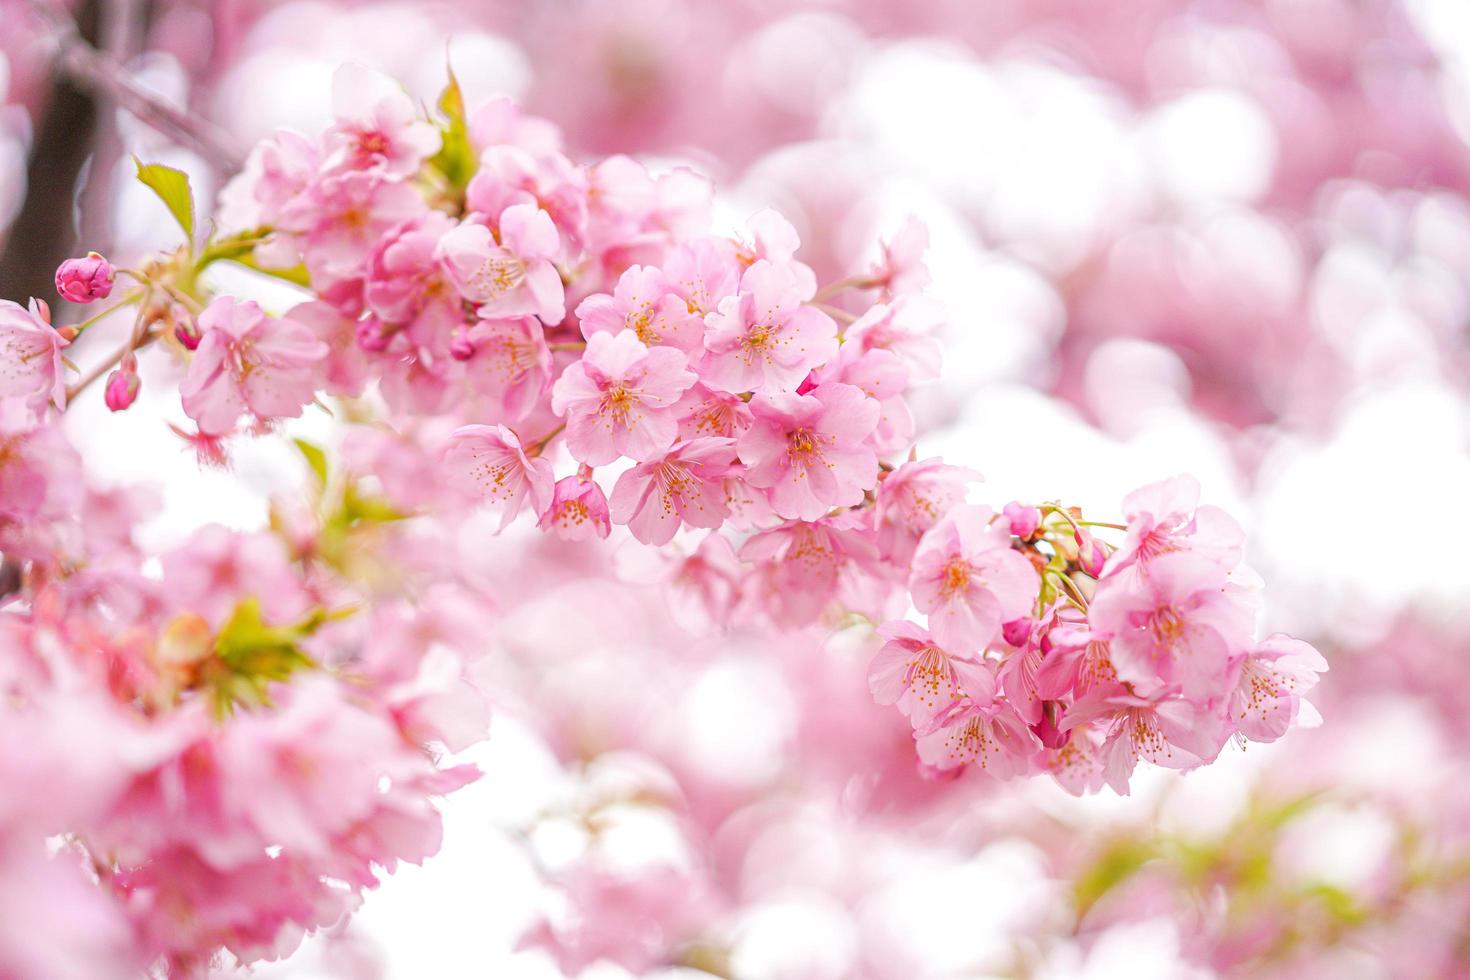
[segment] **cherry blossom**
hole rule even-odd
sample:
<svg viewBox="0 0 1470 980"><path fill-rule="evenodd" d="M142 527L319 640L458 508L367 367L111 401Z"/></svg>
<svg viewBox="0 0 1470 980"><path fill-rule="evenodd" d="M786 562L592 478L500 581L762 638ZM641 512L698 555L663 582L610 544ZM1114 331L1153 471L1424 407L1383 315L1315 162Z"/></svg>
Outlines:
<svg viewBox="0 0 1470 980"><path fill-rule="evenodd" d="M583 358L567 367L552 387L552 410L567 419L567 448L582 463L594 466L606 464L623 455L640 462L652 459L674 443L678 421L673 409L681 394L693 385L697 376L687 369L686 356L671 347L646 348L630 330L616 334L598 333L589 338Z"/></svg>
<svg viewBox="0 0 1470 980"><path fill-rule="evenodd" d="M750 467L745 479L751 486L767 490L774 512L787 519L815 520L832 508L858 504L876 479L877 457L865 442L877 425L881 408L857 387L834 382L813 388L808 394L761 393L750 402L754 423L737 441L741 461Z"/></svg>
<svg viewBox="0 0 1470 980"><path fill-rule="evenodd" d="M729 438L708 437L677 443L663 456L636 465L622 474L615 485L609 502L613 521L628 526L634 537L646 544L665 545L681 526L696 528L718 528L729 514L723 480L735 463L735 443Z"/></svg>
<svg viewBox="0 0 1470 980"><path fill-rule="evenodd" d="M327 354L327 348L307 327L288 318L274 319L267 317L258 304L220 297L198 316L202 339L190 362L188 371L180 386L184 410L206 431L216 434L228 433L242 414L248 413L260 422L297 416L312 399L315 386L312 370Z"/></svg>
<svg viewBox="0 0 1470 980"><path fill-rule="evenodd" d="M529 457L516 434L502 425L468 425L455 430L445 454L445 464L450 480L461 489L486 502L491 510L501 515L501 528L507 527L527 502L539 514L551 505L554 493L552 467L546 459Z"/></svg>
<svg viewBox="0 0 1470 980"><path fill-rule="evenodd" d="M707 385L732 392L761 390L774 393L794 391L811 369L829 360L836 352L836 325L827 314L804 304L803 280L787 267L760 260L743 274L739 294L722 300L717 311L708 316L705 343L708 352L700 371Z"/></svg>
<svg viewBox="0 0 1470 980"><path fill-rule="evenodd" d="M913 560L910 586L917 609L928 614L931 633L944 648L967 653L986 647L998 637L1002 623L1025 615L1034 604L1040 583L1036 571L1024 557L1011 549L1008 530L987 506L958 505L922 536Z"/></svg>

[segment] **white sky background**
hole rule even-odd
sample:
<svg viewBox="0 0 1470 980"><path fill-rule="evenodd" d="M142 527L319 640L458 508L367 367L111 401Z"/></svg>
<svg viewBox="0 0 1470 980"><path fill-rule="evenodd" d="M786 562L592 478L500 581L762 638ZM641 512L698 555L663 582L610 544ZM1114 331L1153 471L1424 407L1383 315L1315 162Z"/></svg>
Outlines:
<svg viewBox="0 0 1470 980"><path fill-rule="evenodd" d="M826 113L825 134L875 147L893 166L882 193L886 213L918 212L932 225L934 292L956 310L946 344L946 386L965 397L958 424L922 439L921 449L982 470L984 500L1060 498L1101 514L1113 512L1129 488L1185 470L1200 478L1207 500L1232 510L1252 533L1254 561L1281 600L1267 611L1272 625L1307 633L1373 631L1380 614L1409 601L1454 600L1470 593L1470 562L1406 564L1394 533L1357 533L1366 526L1394 525L1407 501L1470 499L1470 437L1465 402L1427 353L1389 383L1366 385L1324 439L1280 439L1268 455L1260 496L1245 501L1228 451L1206 423L1182 407L1182 368L1168 351L1138 344L1111 352L1140 379L1111 436L1084 424L1074 411L1018 383L1045 358L1062 327L1060 302L1041 274L1066 270L1078 247L1162 188L1183 206L1221 210L1254 202L1268 183L1279 147L1262 111L1246 97L1222 90L1196 92L1140 116L1106 91L1035 62L978 63L940 42L913 41L870 51L854 84ZM383 954L389 978L559 977L544 957L510 952L539 892L525 858L500 831L567 791L546 749L514 722L500 717L489 742L469 754L487 774L447 804L445 849L423 869L407 867L369 898L353 927ZM178 407L156 359L143 357L144 395L135 410L114 417L101 409L99 388L66 421L96 475L161 483L167 509L150 533L161 545L210 520L243 528L263 525L265 496L305 480L294 452L271 440L241 448L235 474L200 473L156 417ZM437 30L397 5L391 52L369 12L324 47L318 62L277 52L237 66L234 82L249 92L244 133L286 122L309 130L325 117L330 70L345 57L381 63L427 95L439 86L443 46ZM455 70L471 92L523 91L531 68L506 41L478 33L453 40ZM1383 344L1428 351L1430 331L1386 289L1373 293L1371 315L1339 339L1350 352L1369 359ZM1240 798L1246 775L1278 750L1254 748L1189 777L1185 810L1228 815ZM1125 955L1101 949L1085 965L1087 977L1172 975L1171 926L1142 925ZM1470 3L1420 0L1415 12L1462 74L1470 63ZM1034 789L1039 806L1073 807L1101 821L1145 812L1171 778L1150 774L1129 801L1106 795L1074 804L1046 785ZM120 183L118 214L138 248L169 243L169 229L146 191ZM771 976L785 949L781 922L805 922L799 912L758 923L747 933L751 968ZM337 977L341 969L310 942L297 958L255 971L260 978ZM1025 855L987 854L953 888L1006 884L1028 866ZM1439 524L1437 551L1470 554L1470 523ZM978 207L1007 238L1004 252L978 241L965 215ZM1335 837L1334 859L1371 845L1377 828L1349 826ZM759 182L725 189L732 213L763 204ZM148 74L163 91L179 84L165 63ZM300 427L321 436L331 425L318 414ZM833 937L856 925L828 918L821 925ZM1363 258L1361 283L1388 257ZM625 976L611 967L588 970L588 978ZM294 26L284 10L274 27Z"/></svg>

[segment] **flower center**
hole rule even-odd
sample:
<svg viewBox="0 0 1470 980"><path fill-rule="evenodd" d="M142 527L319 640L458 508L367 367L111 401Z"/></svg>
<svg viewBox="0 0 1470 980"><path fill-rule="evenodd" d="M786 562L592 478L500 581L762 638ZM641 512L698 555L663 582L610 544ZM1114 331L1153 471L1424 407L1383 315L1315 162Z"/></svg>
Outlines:
<svg viewBox="0 0 1470 980"><path fill-rule="evenodd" d="M946 598L951 598L967 591L969 587L972 569L968 563L961 560L953 560L945 567L942 575L941 594Z"/></svg>
<svg viewBox="0 0 1470 980"><path fill-rule="evenodd" d="M484 261L469 278L470 286L492 298L502 295L521 283L525 275L525 269L521 260L508 256L492 256Z"/></svg>

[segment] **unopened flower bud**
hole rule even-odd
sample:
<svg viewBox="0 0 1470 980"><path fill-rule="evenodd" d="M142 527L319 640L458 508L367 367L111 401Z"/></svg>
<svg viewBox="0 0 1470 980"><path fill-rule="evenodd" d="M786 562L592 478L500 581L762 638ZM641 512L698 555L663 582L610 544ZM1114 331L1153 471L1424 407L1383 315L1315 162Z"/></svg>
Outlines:
<svg viewBox="0 0 1470 980"><path fill-rule="evenodd" d="M366 351L373 352L378 352L386 349L391 339L391 333L382 322L374 318L368 318L359 323L355 332L355 337L359 347Z"/></svg>
<svg viewBox="0 0 1470 980"><path fill-rule="evenodd" d="M1023 505L1014 501L1005 505L1003 512L1010 525L1010 534L1024 540L1030 539L1039 527L1041 523L1042 516L1039 508Z"/></svg>
<svg viewBox="0 0 1470 980"><path fill-rule="evenodd" d="M1100 576L1106 561L1106 553L1102 545L1090 535L1080 531L1074 535L1077 543L1078 550L1077 563L1085 573L1095 578Z"/></svg>
<svg viewBox="0 0 1470 980"><path fill-rule="evenodd" d="M1002 626L1002 632L1005 642L1015 647L1020 647L1025 645L1030 636L1032 628L1032 620L1023 617L1006 622Z"/></svg>
<svg viewBox="0 0 1470 980"><path fill-rule="evenodd" d="M465 361L473 357L475 353L475 347L473 342L461 332L452 340L449 350L450 355L456 360Z"/></svg>
<svg viewBox="0 0 1470 980"><path fill-rule="evenodd" d="M65 260L58 268L55 275L56 289L63 298L73 303L84 304L107 298L111 293L115 278L114 269L108 260L98 253L90 252L84 257Z"/></svg>
<svg viewBox="0 0 1470 980"><path fill-rule="evenodd" d="M197 325L192 318L185 317L177 320L174 329L174 335L181 345L191 351L196 350L201 341L202 337Z"/></svg>
<svg viewBox="0 0 1470 980"><path fill-rule="evenodd" d="M133 404L140 388L141 382L136 370L136 361L134 356L130 353L122 359L120 366L109 375L106 383L104 399L107 406L113 412L123 411Z"/></svg>

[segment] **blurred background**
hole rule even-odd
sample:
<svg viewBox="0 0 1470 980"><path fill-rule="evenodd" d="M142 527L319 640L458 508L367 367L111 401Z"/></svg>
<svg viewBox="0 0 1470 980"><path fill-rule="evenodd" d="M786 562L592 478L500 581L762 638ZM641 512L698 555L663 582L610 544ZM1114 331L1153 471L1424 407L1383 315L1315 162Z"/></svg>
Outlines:
<svg viewBox="0 0 1470 980"><path fill-rule="evenodd" d="M1190 774L1140 772L1133 796L1073 799L1049 782L923 784L906 771L906 724L870 702L864 665L839 633L820 645L712 636L693 650L673 640L647 590L578 579L575 556L554 552L531 563L483 680L499 706L490 740L472 754L487 776L448 801L446 846L426 867L401 869L350 922L256 977L919 978L989 977L1446 977L1470 974L1470 579L1470 4L1462 0L898 0L458 0L452 3L294 0L97 0L61 5L0 0L0 296L50 298L58 260L92 247L122 261L173 243L167 217L132 178L131 154L189 170L203 210L251 143L282 125L312 131L328 121L331 71L348 59L383 69L432 104L449 61L471 100L507 93L560 127L575 158L620 152L709 172L731 224L769 204L791 217L823 282L866 267L878 238L915 213L930 227L933 292L945 306L945 379L921 401L921 449L980 469L985 501L1060 499L1108 515L1132 487L1186 470L1245 524L1269 597L1265 626L1311 639L1332 664L1314 698L1327 722ZM198 472L179 448L98 405L67 413L68 430L104 478L166 480L165 540L208 521L259 527L268 494L290 488L275 448L243 448L234 480ZM213 151L136 119L138 92L218 131ZM122 65L129 86L99 85L96 58Z"/></svg>

